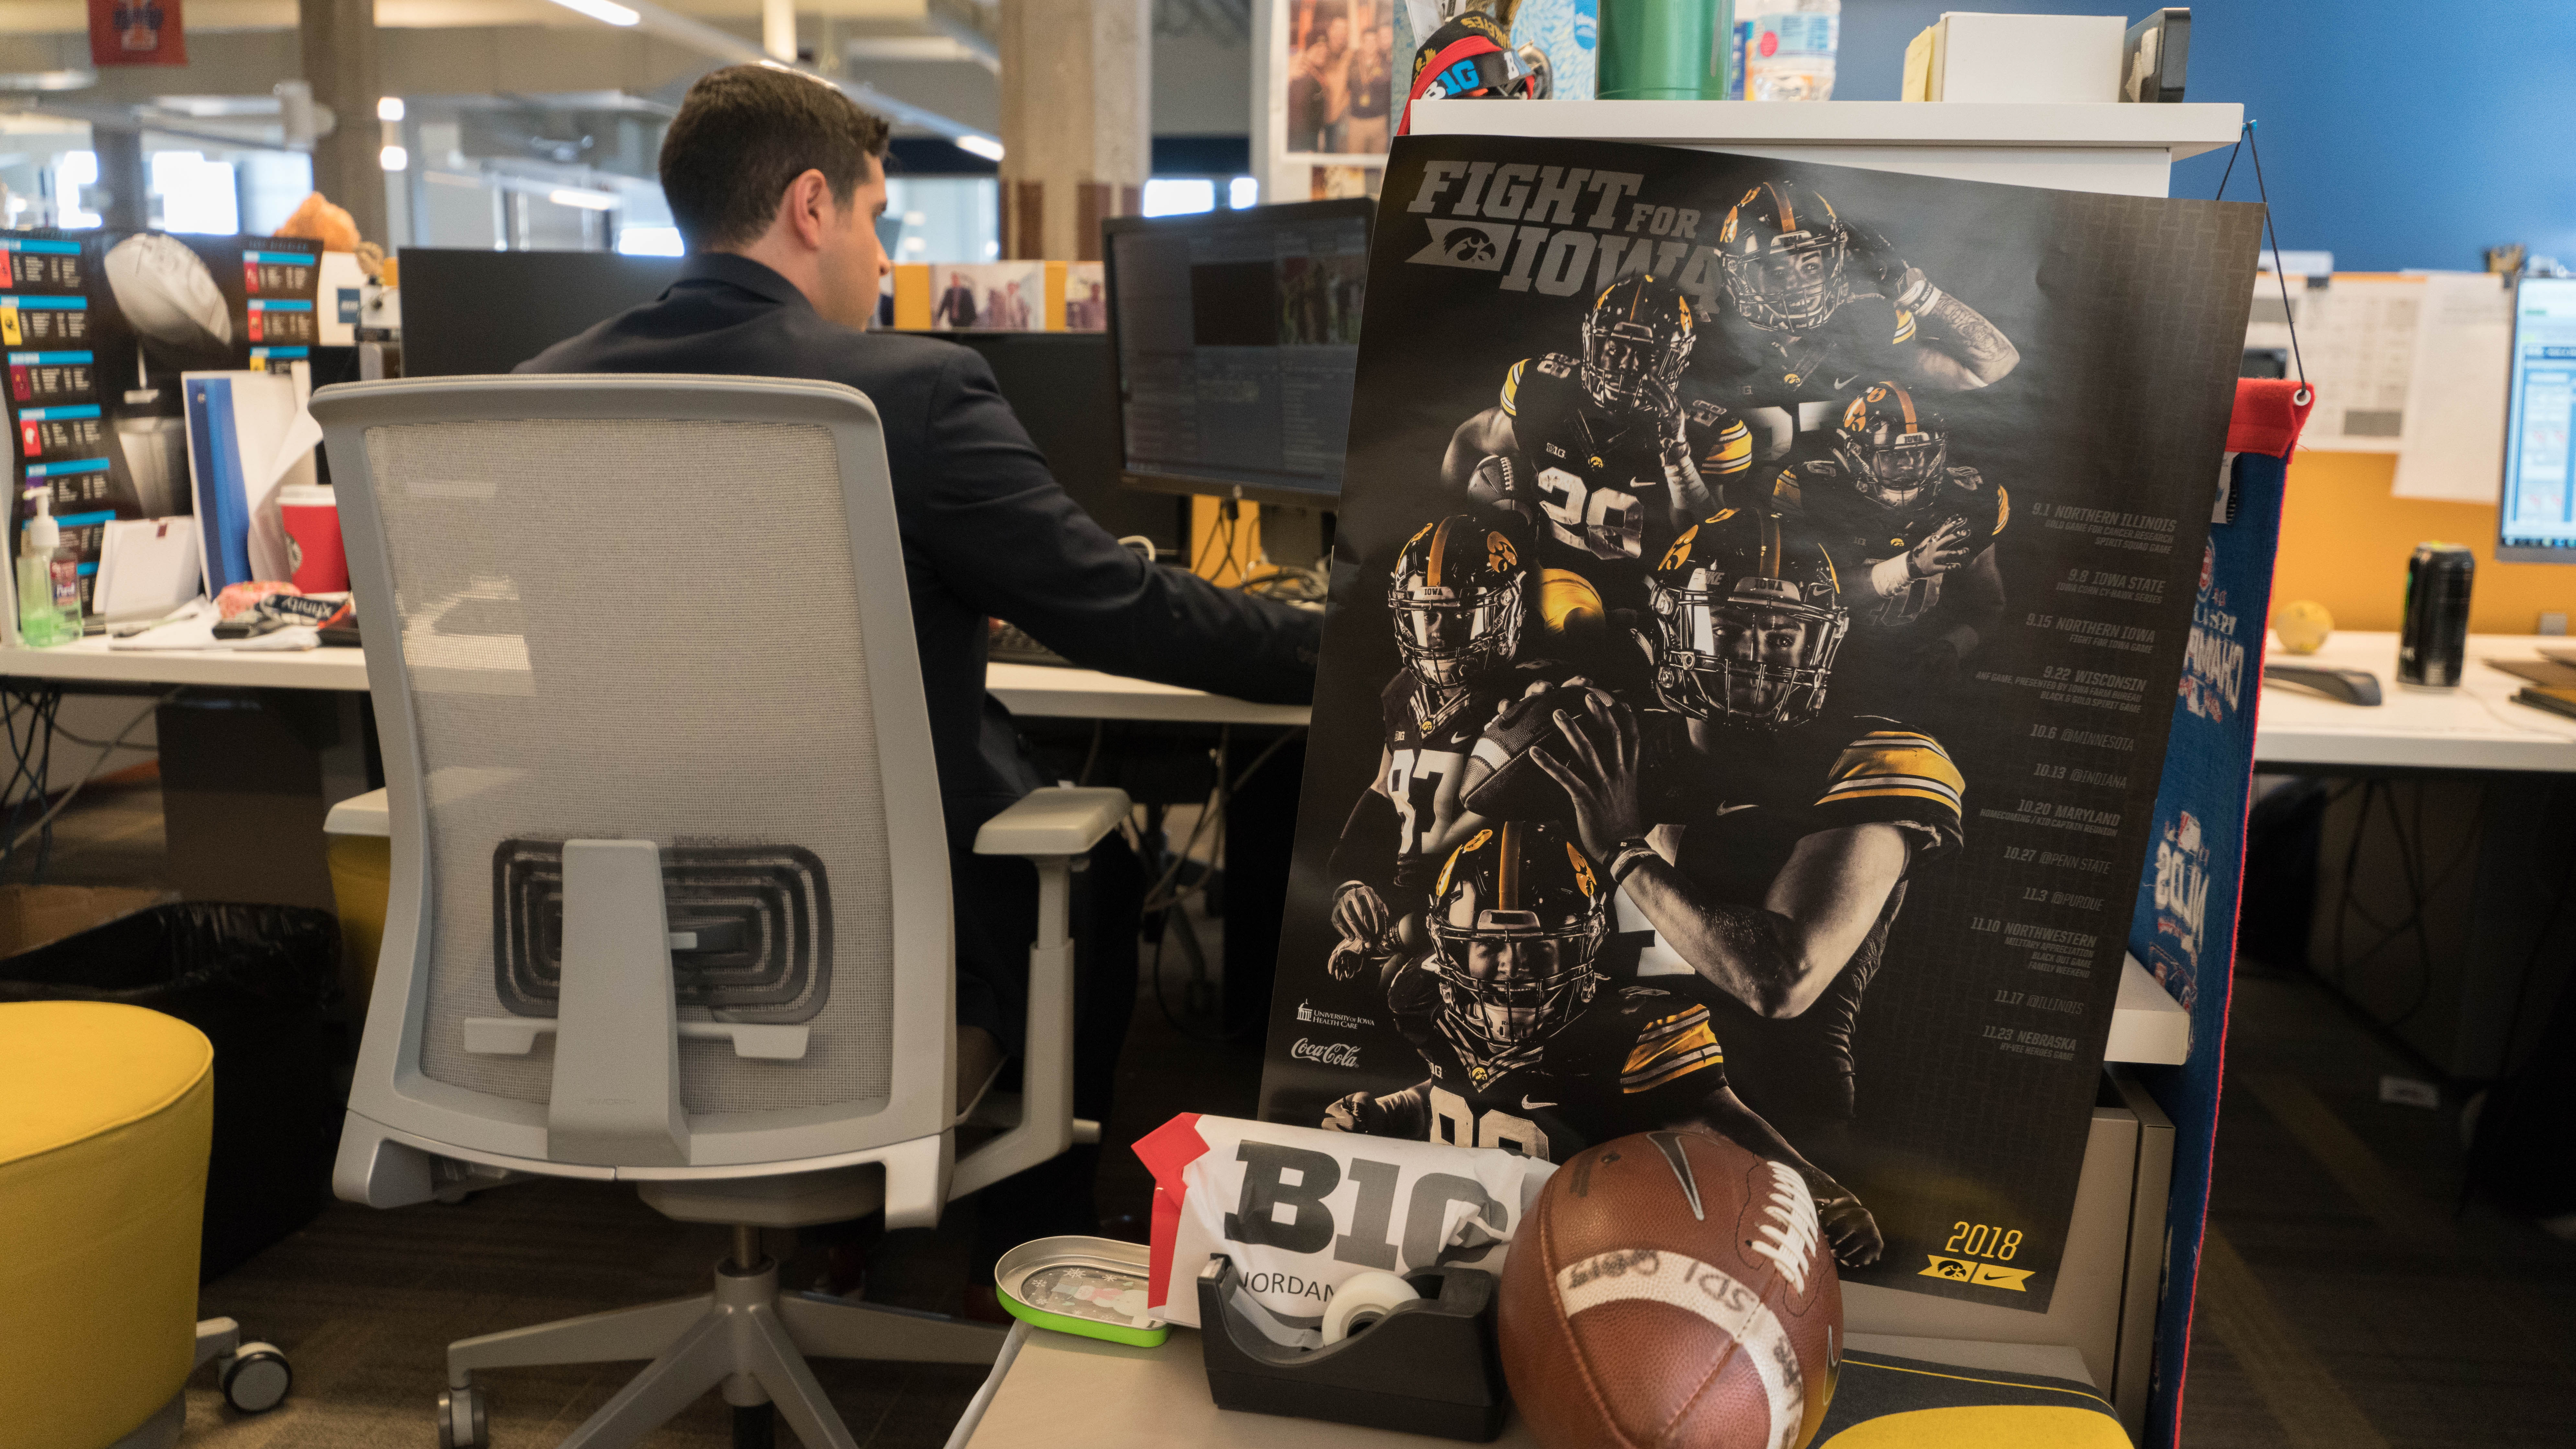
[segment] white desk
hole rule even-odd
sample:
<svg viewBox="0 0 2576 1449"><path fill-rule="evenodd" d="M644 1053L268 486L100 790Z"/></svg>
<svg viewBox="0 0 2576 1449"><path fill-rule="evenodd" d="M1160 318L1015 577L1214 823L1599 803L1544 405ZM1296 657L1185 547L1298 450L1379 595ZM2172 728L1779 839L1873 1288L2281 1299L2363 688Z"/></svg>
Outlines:
<svg viewBox="0 0 2576 1449"><path fill-rule="evenodd" d="M988 666L987 689L1017 716L1288 726L1303 727L1309 723L1310 708L1302 705L1266 705L1079 668L995 663Z"/></svg>
<svg viewBox="0 0 2576 1449"><path fill-rule="evenodd" d="M103 639L90 639L57 648L0 647L0 676L83 683L121 683L256 688L282 688L364 692L369 688L363 651L346 647L300 651L113 651Z"/></svg>
<svg viewBox="0 0 2576 1449"><path fill-rule="evenodd" d="M2541 647L2576 648L2576 638L2474 634L2468 641L2469 664L2459 688L2437 692L2404 689L2395 680L2396 634L2383 632L2337 632L2314 656L2292 655L2270 640L2269 662L2367 670L2379 677L2383 703L2375 708L2350 705L2297 687L2266 685L2261 700L2255 751L2257 766L2274 770L2399 769L2576 772L2576 721L2511 701L2526 681L2486 665L2486 659L2533 660Z"/></svg>
<svg viewBox="0 0 2576 1449"><path fill-rule="evenodd" d="M110 651L104 640L93 639L57 648L0 647L0 676L75 682L309 689L362 692L369 688L363 650L331 648L292 652L228 651ZM1068 717L1304 727L1310 714L1306 706L1264 705L1080 669L994 663L989 670L987 687L1017 714L1035 717Z"/></svg>
<svg viewBox="0 0 2576 1449"><path fill-rule="evenodd" d="M1043 1330L1031 1330L966 1443L973 1449L1204 1449L1398 1449L1446 1442L1408 1434L1295 1418L1219 1410L1210 1398L1197 1331L1178 1327L1160 1348L1142 1349ZM2081 1356L2072 1349L2043 1345L1949 1341L1903 1336L1850 1334L1850 1349L1977 1369L2022 1373L2092 1384ZM1515 1414L1496 1443L1506 1449L1531 1449L1537 1442Z"/></svg>

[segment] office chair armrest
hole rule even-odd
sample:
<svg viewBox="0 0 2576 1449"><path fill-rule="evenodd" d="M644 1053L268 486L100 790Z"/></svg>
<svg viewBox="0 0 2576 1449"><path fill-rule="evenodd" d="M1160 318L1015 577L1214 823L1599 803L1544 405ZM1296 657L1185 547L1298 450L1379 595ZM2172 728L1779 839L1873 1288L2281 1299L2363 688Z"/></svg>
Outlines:
<svg viewBox="0 0 2576 1449"><path fill-rule="evenodd" d="M1059 787L1037 790L982 826L975 844L976 853L1030 856L1038 878L1037 930L1032 943L1021 1092L1016 1124L957 1160L950 1182L950 1196L963 1196L1056 1156L1075 1142L1097 1142L1099 1125L1072 1117L1072 1033L1074 1021L1074 945L1068 933L1071 875L1080 858L1115 828L1130 806L1122 790Z"/></svg>
<svg viewBox="0 0 2576 1449"><path fill-rule="evenodd" d="M986 822L978 832L973 847L975 854L1044 857L1070 857L1084 855L1117 826L1131 808L1128 795L1115 788L1048 787L1036 790Z"/></svg>

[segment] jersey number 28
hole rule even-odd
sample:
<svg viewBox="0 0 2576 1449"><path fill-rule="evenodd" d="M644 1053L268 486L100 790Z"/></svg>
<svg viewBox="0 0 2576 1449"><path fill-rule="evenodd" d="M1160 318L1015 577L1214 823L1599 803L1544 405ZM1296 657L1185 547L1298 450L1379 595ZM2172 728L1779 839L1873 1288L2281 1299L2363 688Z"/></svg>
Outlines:
<svg viewBox="0 0 2576 1449"><path fill-rule="evenodd" d="M1541 1161L1550 1161L1548 1136L1537 1124L1525 1118L1498 1110L1476 1113L1460 1095L1443 1088L1433 1087L1429 1094L1432 1141L1450 1145L1502 1149Z"/></svg>
<svg viewBox="0 0 2576 1449"><path fill-rule="evenodd" d="M1644 516L1639 500L1628 492L1605 486L1588 485L1582 478L1564 469L1549 468L1539 472L1537 481L1543 507L1556 537L1568 546L1582 548L1603 559L1636 558L1641 554Z"/></svg>

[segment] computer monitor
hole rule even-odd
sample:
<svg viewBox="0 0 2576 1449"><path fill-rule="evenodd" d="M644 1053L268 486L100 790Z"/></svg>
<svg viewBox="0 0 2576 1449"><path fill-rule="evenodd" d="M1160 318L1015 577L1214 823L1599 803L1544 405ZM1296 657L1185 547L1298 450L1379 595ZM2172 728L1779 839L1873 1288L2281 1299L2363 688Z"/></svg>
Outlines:
<svg viewBox="0 0 2576 1449"><path fill-rule="evenodd" d="M502 374L547 348L635 305L656 299L680 273L679 259L630 257L601 252L547 252L406 248L401 256L406 376ZM996 384L1068 493L1113 535L1150 537L1166 558L1180 557L1187 538L1180 504L1119 487L1116 381L1108 340L1100 333L985 333L940 334L982 353L994 372Z"/></svg>
<svg viewBox="0 0 2576 1449"><path fill-rule="evenodd" d="M2515 296L2497 552L2498 561L2576 563L2576 449L2571 449L2571 425L2576 423L2576 279L2529 277L2520 279Z"/></svg>
<svg viewBox="0 0 2576 1449"><path fill-rule="evenodd" d="M1312 509L1330 509L1339 495L1350 414L1373 202L1355 198L1156 219L1122 218L1105 222L1108 311L1117 367L1123 483L1130 488L1231 497Z"/></svg>
<svg viewBox="0 0 2576 1449"><path fill-rule="evenodd" d="M405 247L399 257L403 320L403 372L412 377L499 374L615 314L658 297L680 274L680 259L595 252L499 251Z"/></svg>
<svg viewBox="0 0 2576 1449"><path fill-rule="evenodd" d="M1099 332L941 333L941 337L978 350L992 369L996 385L1066 491L1102 526L1119 537L1141 536L1152 539L1165 561L1182 560L1187 537L1184 500L1120 487L1117 385L1109 339Z"/></svg>

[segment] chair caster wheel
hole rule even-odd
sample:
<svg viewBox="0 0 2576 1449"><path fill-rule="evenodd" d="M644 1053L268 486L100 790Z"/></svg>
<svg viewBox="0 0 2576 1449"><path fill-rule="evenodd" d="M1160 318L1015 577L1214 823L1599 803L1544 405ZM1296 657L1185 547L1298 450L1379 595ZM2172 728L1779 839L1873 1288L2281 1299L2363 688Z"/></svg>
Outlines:
<svg viewBox="0 0 2576 1449"><path fill-rule="evenodd" d="M285 1355L273 1345L263 1342L246 1343L220 1361L219 1384L229 1404L243 1414L257 1414L274 1408L287 1396L292 1384L292 1369Z"/></svg>
<svg viewBox="0 0 2576 1449"><path fill-rule="evenodd" d="M487 1406L485 1397L476 1387L450 1389L441 1393L438 1404L437 1418L440 1449L481 1449L489 1443L486 1418Z"/></svg>

